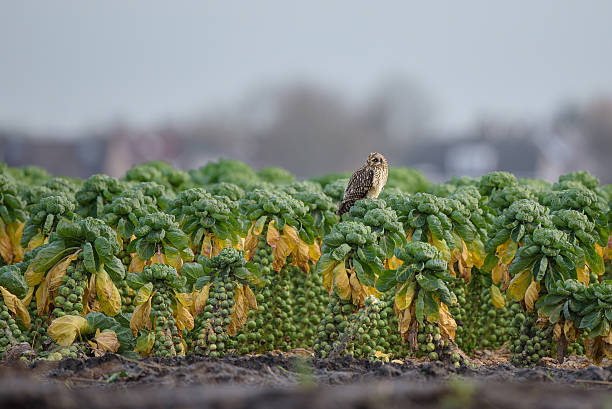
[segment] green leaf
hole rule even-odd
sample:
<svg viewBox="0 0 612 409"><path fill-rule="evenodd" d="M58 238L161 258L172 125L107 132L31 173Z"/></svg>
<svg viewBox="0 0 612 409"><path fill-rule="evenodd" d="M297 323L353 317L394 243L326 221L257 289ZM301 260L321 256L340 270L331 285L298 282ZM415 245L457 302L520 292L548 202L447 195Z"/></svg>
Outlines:
<svg viewBox="0 0 612 409"><path fill-rule="evenodd" d="M440 288L440 284L441 280L431 278L426 276L422 274L417 274L416 279L419 285L424 289L429 292L433 292L438 290Z"/></svg>
<svg viewBox="0 0 612 409"><path fill-rule="evenodd" d="M138 238L140 239L135 239L130 241L126 249L128 253L132 254L137 252L137 248L139 243L145 240L144 238Z"/></svg>
<svg viewBox="0 0 612 409"><path fill-rule="evenodd" d="M65 248L63 241L55 241L50 243L45 247L40 250L32 262L33 271L39 273L46 272L52 267L67 254L69 249Z"/></svg>
<svg viewBox="0 0 612 409"><path fill-rule="evenodd" d="M376 289L381 292L387 292L396 285L396 280L395 278L396 274L396 270L384 270L378 277L376 281Z"/></svg>
<svg viewBox="0 0 612 409"><path fill-rule="evenodd" d="M494 253L490 253L486 255L486 256L482 270L486 272L491 272L492 269L498 264L499 260L499 259Z"/></svg>
<svg viewBox="0 0 612 409"><path fill-rule="evenodd" d="M112 260L113 256L114 256L111 244L105 237L99 237L95 238L94 246L98 256L101 261L105 264Z"/></svg>
<svg viewBox="0 0 612 409"><path fill-rule="evenodd" d="M542 281L547 270L548 266L548 259L546 256L542 256L540 259L535 262L534 263L532 267L532 274L533 276L535 281Z"/></svg>
<svg viewBox="0 0 612 409"><path fill-rule="evenodd" d="M188 237L179 229L170 229L166 231L166 239L176 247L176 248L181 249L188 247Z"/></svg>
<svg viewBox="0 0 612 409"><path fill-rule="evenodd" d="M450 291L446 285L440 280L439 281L438 279L440 288L439 287L438 293L441 301L447 305L450 306L454 305L457 301L457 298L454 292Z"/></svg>
<svg viewBox="0 0 612 409"><path fill-rule="evenodd" d="M126 279L128 286L134 290L138 290L139 289L146 284L145 280L143 279L142 275L134 273L128 273Z"/></svg>
<svg viewBox="0 0 612 409"><path fill-rule="evenodd" d="M508 270L511 275L516 275L527 268L532 265L536 258L536 256L527 256L520 254L513 259L510 265Z"/></svg>
<svg viewBox="0 0 612 409"><path fill-rule="evenodd" d="M429 229L433 236L434 237L439 240L442 240L444 236L442 224L439 219L436 215L431 214L427 216L427 222Z"/></svg>
<svg viewBox="0 0 612 409"><path fill-rule="evenodd" d="M600 324L603 318L603 314L601 310L596 310L583 317L578 327L582 329L586 328L590 330L594 329L598 325Z"/></svg>
<svg viewBox="0 0 612 409"><path fill-rule="evenodd" d="M425 291L422 289L420 289L417 296L417 300L415 306L415 314L418 321L422 326L423 324L424 312L425 305L423 304L425 303L424 298Z"/></svg>
<svg viewBox="0 0 612 409"><path fill-rule="evenodd" d="M198 277L195 282L195 289L197 290L201 290L204 286L210 282L211 278L211 276L209 275L204 275L199 277Z"/></svg>
<svg viewBox="0 0 612 409"><path fill-rule="evenodd" d="M97 329L103 330L110 329L118 325L116 321L112 318L108 316L101 312L89 312L85 317L87 321L88 330L87 333L91 334L95 333Z"/></svg>
<svg viewBox="0 0 612 409"><path fill-rule="evenodd" d="M368 245L364 250L364 254L367 262L375 262L375 261L378 257L377 252L375 247L371 245Z"/></svg>
<svg viewBox="0 0 612 409"><path fill-rule="evenodd" d="M439 306L432 293L427 293L424 297L424 310L423 312L428 322L434 323L438 323L439 313Z"/></svg>
<svg viewBox="0 0 612 409"><path fill-rule="evenodd" d="M21 272L18 267L13 265L9 265L0 268L0 285L13 294L19 298L23 298L27 293L29 288L24 276Z"/></svg>
<svg viewBox="0 0 612 409"><path fill-rule="evenodd" d="M365 270L361 263L354 257L352 261L356 273L358 278L361 283L367 286L375 286L375 281L374 277L370 272Z"/></svg>
<svg viewBox="0 0 612 409"><path fill-rule="evenodd" d="M97 272L93 248L90 242L86 242L83 246L83 263L85 268L89 273L94 274Z"/></svg>
<svg viewBox="0 0 612 409"><path fill-rule="evenodd" d="M109 261L104 264L105 269L111 278L115 282L119 282L125 278L125 268L121 260L114 256Z"/></svg>
<svg viewBox="0 0 612 409"><path fill-rule="evenodd" d="M605 268L603 259L596 251L594 245L593 245L583 247L585 255L585 258L589 267L594 274L599 275L604 274Z"/></svg>
<svg viewBox="0 0 612 409"><path fill-rule="evenodd" d="M523 224L519 224L519 225L515 227L512 231L510 236L513 241L517 243L522 239L525 233L525 228Z"/></svg>
<svg viewBox="0 0 612 409"><path fill-rule="evenodd" d="M262 287L265 283L264 278L263 280L262 274L256 264L249 262L245 264L245 266L249 273L245 278L246 283L258 286L258 287Z"/></svg>
<svg viewBox="0 0 612 409"><path fill-rule="evenodd" d="M345 256L351 251L351 247L348 243L344 243L332 251L330 255L333 260L338 261L344 260Z"/></svg>
<svg viewBox="0 0 612 409"><path fill-rule="evenodd" d="M184 263L181 269L181 274L187 278L187 283L193 285L197 279L205 274L203 266L201 264L193 262Z"/></svg>
<svg viewBox="0 0 612 409"><path fill-rule="evenodd" d="M395 272L395 281L402 283L407 281L411 275L414 271L409 268L412 265L403 264L405 265L400 266Z"/></svg>
<svg viewBox="0 0 612 409"><path fill-rule="evenodd" d="M133 335L128 323L128 327L117 325L109 329L114 331L120 344L120 346L117 352L122 353L130 351L133 351L136 345L136 339Z"/></svg>
<svg viewBox="0 0 612 409"><path fill-rule="evenodd" d="M150 259L154 255L157 250L156 244L147 242L144 238L140 238L142 239L138 239L137 247L136 251L141 260L146 260Z"/></svg>

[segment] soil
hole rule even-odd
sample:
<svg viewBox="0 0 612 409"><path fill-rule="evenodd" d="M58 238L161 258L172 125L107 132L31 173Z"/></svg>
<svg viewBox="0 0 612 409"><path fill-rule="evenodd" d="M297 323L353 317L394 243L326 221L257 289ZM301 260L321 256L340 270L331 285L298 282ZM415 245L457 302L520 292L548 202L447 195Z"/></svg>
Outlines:
<svg viewBox="0 0 612 409"><path fill-rule="evenodd" d="M18 360L0 365L0 408L83 408L94 409L151 408L266 408L275 409L340 407L392 409L396 407L451 408L612 408L612 366L609 361L598 367L590 365L582 358L570 357L561 366L547 361L544 366L533 368L517 368L509 364L503 351L481 352L473 359L474 366L455 368L432 362L411 360L386 363L344 358L329 360L317 360L309 356L308 351L303 350L292 353L216 359L194 356L184 358L135 360L112 354L86 359L66 359L59 361L38 361L27 365Z"/></svg>

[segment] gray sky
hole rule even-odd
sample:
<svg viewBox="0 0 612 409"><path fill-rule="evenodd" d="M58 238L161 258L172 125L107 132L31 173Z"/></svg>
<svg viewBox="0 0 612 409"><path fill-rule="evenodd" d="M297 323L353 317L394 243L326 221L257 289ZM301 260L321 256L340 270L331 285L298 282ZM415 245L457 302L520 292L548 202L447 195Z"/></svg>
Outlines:
<svg viewBox="0 0 612 409"><path fill-rule="evenodd" d="M434 98L441 128L465 127L482 114L521 119L547 114L561 102L572 99L580 101L612 91L612 1L475 1L395 2L321 1L205 1L159 1L147 0L53 1L0 0L0 125L23 126L31 129L72 131L118 118L141 124L174 117L185 117L238 100L247 90L262 84L304 77L331 86L353 97L363 97L387 74L403 74L419 82Z"/></svg>

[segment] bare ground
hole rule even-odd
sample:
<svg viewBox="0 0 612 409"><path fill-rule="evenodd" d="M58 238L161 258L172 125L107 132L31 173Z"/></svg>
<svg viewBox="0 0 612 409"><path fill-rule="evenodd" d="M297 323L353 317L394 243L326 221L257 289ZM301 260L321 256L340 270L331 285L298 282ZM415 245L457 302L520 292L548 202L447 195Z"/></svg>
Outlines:
<svg viewBox="0 0 612 409"><path fill-rule="evenodd" d="M17 362L0 366L0 407L5 408L151 408L284 408L321 408L326 407L377 408L414 407L435 408L603 408L612 407L612 366L594 367L576 356L559 365L548 362L545 366L528 369L514 367L506 362L502 351L479 353L474 360L475 366L454 368L437 363L412 361L385 363L352 359L316 360L303 353L215 359L193 356L187 358L134 360L111 354L89 359L66 359L57 362L39 361L27 366Z"/></svg>

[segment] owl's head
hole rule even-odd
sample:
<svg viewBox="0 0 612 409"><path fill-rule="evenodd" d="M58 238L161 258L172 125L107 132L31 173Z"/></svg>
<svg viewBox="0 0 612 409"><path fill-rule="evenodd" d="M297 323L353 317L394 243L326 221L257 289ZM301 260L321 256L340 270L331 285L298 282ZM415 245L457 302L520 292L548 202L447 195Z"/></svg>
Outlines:
<svg viewBox="0 0 612 409"><path fill-rule="evenodd" d="M369 166L374 167L386 167L387 165L387 161L383 155L379 153L375 152L369 154L366 164Z"/></svg>

